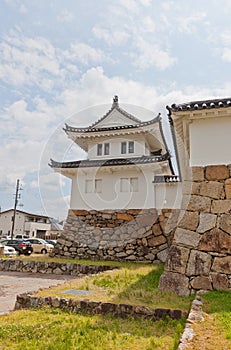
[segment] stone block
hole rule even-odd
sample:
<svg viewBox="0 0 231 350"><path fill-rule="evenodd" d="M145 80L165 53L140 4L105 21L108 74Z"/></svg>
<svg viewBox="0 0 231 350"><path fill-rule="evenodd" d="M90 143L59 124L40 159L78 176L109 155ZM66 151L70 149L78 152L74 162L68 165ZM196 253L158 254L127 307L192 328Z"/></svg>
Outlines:
<svg viewBox="0 0 231 350"><path fill-rule="evenodd" d="M141 209L128 209L127 212L127 214L134 215L135 216L141 213Z"/></svg>
<svg viewBox="0 0 231 350"><path fill-rule="evenodd" d="M166 262L169 251L170 250L167 249L163 250L161 252L157 253L157 257L159 261L160 259L160 261L165 263Z"/></svg>
<svg viewBox="0 0 231 350"><path fill-rule="evenodd" d="M152 231L154 235L154 236L158 236L162 234L162 232L161 228L159 224L156 224L152 226Z"/></svg>
<svg viewBox="0 0 231 350"><path fill-rule="evenodd" d="M189 278L188 278L182 274L170 272L165 271L160 278L158 289L161 291L175 293L180 296L187 296L190 294L189 283Z"/></svg>
<svg viewBox="0 0 231 350"><path fill-rule="evenodd" d="M221 216L220 227L220 228L231 235L231 215L229 214L224 214Z"/></svg>
<svg viewBox="0 0 231 350"><path fill-rule="evenodd" d="M204 167L197 166L193 166L195 167L192 167L192 180L195 181L204 181Z"/></svg>
<svg viewBox="0 0 231 350"><path fill-rule="evenodd" d="M149 247L153 247L158 246L165 243L166 242L166 238L162 235L158 236L155 236L149 239L148 240L148 245Z"/></svg>
<svg viewBox="0 0 231 350"><path fill-rule="evenodd" d="M199 220L199 216L197 212L195 212L185 211L183 216L179 223L178 222L178 227L189 230L191 230L195 231L197 228Z"/></svg>
<svg viewBox="0 0 231 350"><path fill-rule="evenodd" d="M161 223L161 227L163 231L166 235L170 234L176 227L178 223L180 215L180 210L175 210L173 211L167 215L167 213L165 216L165 220Z"/></svg>
<svg viewBox="0 0 231 350"><path fill-rule="evenodd" d="M136 217L136 221L138 226L141 227L151 226L156 222L157 218L157 216L155 215L150 214L148 215L140 215Z"/></svg>
<svg viewBox="0 0 231 350"><path fill-rule="evenodd" d="M226 256L228 257L215 257L212 267L212 271L214 272L226 274L230 274L231 272L231 256Z"/></svg>
<svg viewBox="0 0 231 350"><path fill-rule="evenodd" d="M192 195L189 201L188 205L187 210L191 211L206 212L210 212L211 204L211 198L207 197L198 196L196 195Z"/></svg>
<svg viewBox="0 0 231 350"><path fill-rule="evenodd" d="M130 221L134 220L134 217L131 215L123 213L117 213L117 219L120 220L126 221Z"/></svg>
<svg viewBox="0 0 231 350"><path fill-rule="evenodd" d="M213 288L217 290L229 290L229 281L227 275L218 273L211 273L212 280L213 284Z"/></svg>
<svg viewBox="0 0 231 350"><path fill-rule="evenodd" d="M210 271L211 265L212 260L211 255L207 254L208 253L201 252L197 250L192 250L190 254L190 255L187 267L186 274L188 276L195 276L199 275L208 276Z"/></svg>
<svg viewBox="0 0 231 350"><path fill-rule="evenodd" d="M216 228L211 231L204 234L201 238L199 245L199 249L203 251L214 252L222 253L227 254L225 253L231 254L231 236L228 234L219 229Z"/></svg>
<svg viewBox="0 0 231 350"><path fill-rule="evenodd" d="M215 214L219 214L226 213L231 211L231 200L229 199L225 199L221 200L213 200L212 203L211 212Z"/></svg>
<svg viewBox="0 0 231 350"><path fill-rule="evenodd" d="M189 254L189 249L184 247L180 247L175 245L172 245L169 250L169 253L167 257L165 266L165 270L168 271L176 272L184 274L186 269L186 266Z"/></svg>
<svg viewBox="0 0 231 350"><path fill-rule="evenodd" d="M89 212L86 210L71 210L74 215L77 216L87 216Z"/></svg>
<svg viewBox="0 0 231 350"><path fill-rule="evenodd" d="M192 183L191 194L193 194L198 195L200 191L200 185L202 184L195 182Z"/></svg>
<svg viewBox="0 0 231 350"><path fill-rule="evenodd" d="M184 210L191 210L187 208L189 207L188 206L191 199L191 195L187 194L183 194L181 204L181 209Z"/></svg>
<svg viewBox="0 0 231 350"><path fill-rule="evenodd" d="M228 178L229 178L229 170L227 166L225 165L212 165L210 166L206 166L205 171L205 178L208 180L224 180Z"/></svg>
<svg viewBox="0 0 231 350"><path fill-rule="evenodd" d="M173 239L173 244L177 244L183 245L188 247L197 248L198 245L200 240L200 234L196 233L196 232L180 228L177 228Z"/></svg>
<svg viewBox="0 0 231 350"><path fill-rule="evenodd" d="M192 288L197 290L201 289L206 290L212 290L212 285L210 280L209 277L203 276L198 276L194 278L190 281Z"/></svg>
<svg viewBox="0 0 231 350"><path fill-rule="evenodd" d="M226 199L231 199L231 180L230 178L226 180L225 183L225 193Z"/></svg>
<svg viewBox="0 0 231 350"><path fill-rule="evenodd" d="M152 261L155 259L155 255L151 253L150 253L146 255L145 254L145 259Z"/></svg>
<svg viewBox="0 0 231 350"><path fill-rule="evenodd" d="M200 188L200 195L207 197L210 197L214 199L223 199L224 197L225 196L223 183L216 181L208 181L210 182L205 182L201 183Z"/></svg>
<svg viewBox="0 0 231 350"><path fill-rule="evenodd" d="M197 229L198 234L199 233L203 233L214 228L216 225L217 216L213 214L207 213L202 213L204 212L200 213L199 221L199 225Z"/></svg>

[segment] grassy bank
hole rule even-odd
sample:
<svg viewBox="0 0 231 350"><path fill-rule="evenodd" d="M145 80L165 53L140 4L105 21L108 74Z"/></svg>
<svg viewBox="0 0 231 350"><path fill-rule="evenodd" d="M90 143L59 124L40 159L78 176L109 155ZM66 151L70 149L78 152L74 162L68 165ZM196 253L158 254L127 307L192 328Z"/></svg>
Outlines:
<svg viewBox="0 0 231 350"><path fill-rule="evenodd" d="M87 298L91 300L106 302L121 303L136 305L143 305L155 308L164 308L179 309L188 311L193 297L179 297L171 293L165 293L158 291L158 285L159 279L164 270L162 265L127 264L127 267L122 267L118 270L109 271L92 276L89 276L69 281L64 284L41 291L36 295L43 296L57 296L75 299L83 299L83 296L79 295L75 295L65 294L65 292L71 289L89 291Z"/></svg>
<svg viewBox="0 0 231 350"><path fill-rule="evenodd" d="M123 350L127 349L138 350L149 350L153 349L166 350L172 350L177 348L178 340L184 325L184 321L166 320L153 323L149 321L139 320L123 320L110 317L93 316L73 315L55 310L39 310L35 311L31 310L27 311L23 310L12 313L13 314L0 317L0 336L1 342L0 346L1 350L17 350L21 349L30 350L106 350Z"/></svg>
<svg viewBox="0 0 231 350"><path fill-rule="evenodd" d="M180 321L167 319L156 322L145 320L120 319L111 317L70 314L59 310L52 310L48 309L38 310L21 310L8 315L0 316L0 350L10 349L15 350L95 350L141 350L145 349L172 350L176 349L185 324L185 320ZM193 297L179 297L173 294L158 292L158 283L163 270L163 265L110 262L101 262L85 260L76 261L65 259L56 259L40 256L21 258L25 260L54 261L91 264L106 264L120 267L120 269L109 271L92 276L72 280L64 284L41 291L37 294L44 296L56 296L81 299L87 298L64 293L71 289L89 291L88 299L109 302L142 305L153 307L189 310ZM231 293L214 291L202 296L205 321L194 325L196 336L188 349L203 349L205 345L207 350L231 350Z"/></svg>

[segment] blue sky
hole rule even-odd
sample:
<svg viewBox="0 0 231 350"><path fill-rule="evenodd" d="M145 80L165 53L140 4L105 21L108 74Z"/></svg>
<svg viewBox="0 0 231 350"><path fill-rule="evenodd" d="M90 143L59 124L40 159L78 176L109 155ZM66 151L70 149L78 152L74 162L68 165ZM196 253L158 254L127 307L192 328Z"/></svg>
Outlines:
<svg viewBox="0 0 231 350"><path fill-rule="evenodd" d="M16 178L20 179L23 186L22 199L24 210L48 215L62 219L66 216L70 192L70 182L54 173L47 165L51 157L57 160L68 159L79 159L85 156L82 151L70 143L62 129L65 122L78 126L88 126L110 109L113 95L118 94L120 103L123 108L130 105L141 106L156 115L160 112L166 118L165 106L200 99L231 96L231 84L230 80L231 66L231 2L227 0L119 0L115 1L107 0L45 0L1 0L0 25L0 130L1 134L0 165L0 205L3 211L13 206ZM145 114L136 116L142 119L148 118Z"/></svg>

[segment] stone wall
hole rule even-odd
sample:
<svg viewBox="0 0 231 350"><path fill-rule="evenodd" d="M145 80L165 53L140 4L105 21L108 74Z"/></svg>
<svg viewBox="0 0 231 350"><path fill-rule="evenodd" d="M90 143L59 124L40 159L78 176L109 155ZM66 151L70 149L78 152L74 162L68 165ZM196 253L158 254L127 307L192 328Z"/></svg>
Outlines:
<svg viewBox="0 0 231 350"><path fill-rule="evenodd" d="M79 277L85 275L97 274L97 273L109 270L115 269L118 267L106 266L88 265L82 264L50 262L28 261L20 260L0 259L0 271L9 271L24 272L28 272L48 274L71 275Z"/></svg>
<svg viewBox="0 0 231 350"><path fill-rule="evenodd" d="M52 254L53 256L77 258L85 258L106 260L129 261L140 261L149 262L160 261L165 262L167 257L169 247L171 244L175 226L176 227L180 211L165 209L158 211L156 209L134 210L107 210L101 211L71 210L69 211L63 234L59 239Z"/></svg>
<svg viewBox="0 0 231 350"><path fill-rule="evenodd" d="M55 297L41 297L33 296L29 294L22 294L17 296L17 299L15 305L15 310L27 308L40 308L48 306L52 308L60 308L61 310L68 311L73 313L77 313L94 314L111 315L122 318L131 317L135 318L140 317L145 319L149 319L155 321L169 317L173 319L181 319L187 317L187 312L180 310L163 309L159 308L157 309L153 309L149 307L139 305L119 304L99 302L95 301L91 301L87 299L82 300L78 300Z"/></svg>
<svg viewBox="0 0 231 350"><path fill-rule="evenodd" d="M165 291L171 291L181 295L188 295L200 289L210 290L214 289L219 290L231 290L231 179L229 167L224 165L215 165L217 166L195 167L192 168L192 181L185 181L185 191L182 206L182 217L175 231L173 241L169 251L165 266L165 270L160 280L159 289Z"/></svg>

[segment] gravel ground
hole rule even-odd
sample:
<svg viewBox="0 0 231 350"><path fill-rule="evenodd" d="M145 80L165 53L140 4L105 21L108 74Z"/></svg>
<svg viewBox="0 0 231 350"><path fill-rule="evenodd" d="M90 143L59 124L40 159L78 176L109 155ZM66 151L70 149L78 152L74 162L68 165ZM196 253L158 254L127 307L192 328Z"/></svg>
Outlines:
<svg viewBox="0 0 231 350"><path fill-rule="evenodd" d="M76 279L76 276L60 275L43 274L33 273L9 272L0 271L0 315L3 314L8 313L14 309L17 294L28 292L35 292L41 289L48 288L51 286L57 285L71 279Z"/></svg>

